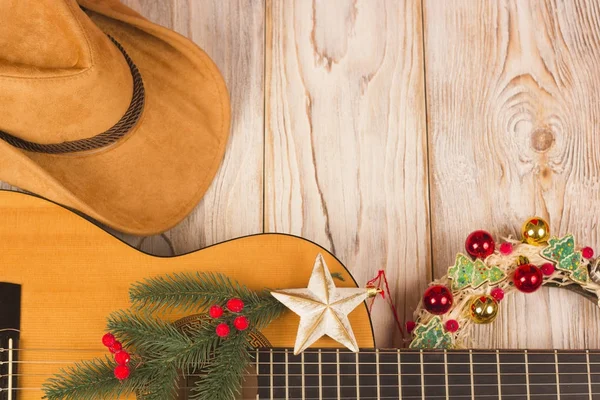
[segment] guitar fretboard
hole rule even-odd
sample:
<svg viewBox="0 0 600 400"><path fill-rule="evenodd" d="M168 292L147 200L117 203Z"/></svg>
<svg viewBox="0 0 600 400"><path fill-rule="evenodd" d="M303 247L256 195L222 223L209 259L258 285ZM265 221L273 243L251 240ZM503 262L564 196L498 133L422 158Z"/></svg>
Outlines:
<svg viewBox="0 0 600 400"><path fill-rule="evenodd" d="M559 350L519 350L515 351L497 350L420 351L389 349L364 349L357 353L335 349L310 349L295 357L291 349L260 349L255 352L258 375L258 399L363 399L441 399L478 399L600 400L600 350L567 351Z"/></svg>

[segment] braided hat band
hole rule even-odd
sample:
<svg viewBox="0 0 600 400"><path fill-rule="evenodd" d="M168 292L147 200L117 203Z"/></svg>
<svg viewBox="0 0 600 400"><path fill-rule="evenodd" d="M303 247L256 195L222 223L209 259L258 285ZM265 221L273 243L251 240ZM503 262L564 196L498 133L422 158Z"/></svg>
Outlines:
<svg viewBox="0 0 600 400"><path fill-rule="evenodd" d="M123 55L130 69L133 80L133 93L131 102L126 112L116 124L109 129L93 137L60 143L54 144L43 144L27 141L0 130L0 139L17 148L32 152L51 154L61 154L79 152L99 149L111 145L123 137L133 129L137 123L143 110L145 101L145 91L141 75L137 67L120 44L115 39L108 35L110 39L120 51Z"/></svg>

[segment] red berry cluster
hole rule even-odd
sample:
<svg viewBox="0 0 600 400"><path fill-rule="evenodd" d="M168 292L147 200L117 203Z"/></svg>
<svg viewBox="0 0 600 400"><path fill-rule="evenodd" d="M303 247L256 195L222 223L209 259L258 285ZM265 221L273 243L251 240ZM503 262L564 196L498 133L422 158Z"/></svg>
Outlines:
<svg viewBox="0 0 600 400"><path fill-rule="evenodd" d="M242 312L244 305L243 301L238 298L234 298L227 301L226 306L227 310L235 314ZM241 314L233 319L233 326L240 331L246 330L249 326L249 319ZM230 328L227 322L222 322L216 326L215 332L218 336L223 338L228 336L230 333ZM218 305L213 305L209 310L209 314L211 318L216 319L221 318L224 313L224 308Z"/></svg>
<svg viewBox="0 0 600 400"><path fill-rule="evenodd" d="M109 350L114 356L115 361L117 365L114 370L114 374L117 379L122 380L127 379L130 374L130 369L128 365L130 361L130 357L129 353L122 348L122 344L118 341L116 339L114 335L110 333L106 333L102 338L102 342Z"/></svg>

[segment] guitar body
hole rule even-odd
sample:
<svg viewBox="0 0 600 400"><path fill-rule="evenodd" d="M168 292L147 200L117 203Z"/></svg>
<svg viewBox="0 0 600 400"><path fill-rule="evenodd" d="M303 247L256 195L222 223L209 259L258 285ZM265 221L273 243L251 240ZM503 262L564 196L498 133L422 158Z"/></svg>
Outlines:
<svg viewBox="0 0 600 400"><path fill-rule="evenodd" d="M107 350L102 346L101 338L105 331L106 318L111 312L129 307L128 290L131 284L149 277L188 271L210 271L222 273L253 289L306 287L317 254L322 253L331 271L339 273L346 279L335 283L341 287L356 287L356 283L345 268L336 258L314 243L292 236L277 234L264 234L246 237L218 244L196 252L176 257L155 257L136 250L76 214L53 203L33 196L0 190L0 282L21 285L20 330L19 357L19 387L26 389L19 392L18 400L40 399L43 395L39 388L50 375L72 362L106 355ZM272 347L294 347L299 318L290 312L262 332ZM374 341L368 311L364 305L351 312L350 320L360 348L374 348ZM325 338L315 343L316 347L338 347L332 340ZM184 315L169 315L169 319L176 321Z"/></svg>

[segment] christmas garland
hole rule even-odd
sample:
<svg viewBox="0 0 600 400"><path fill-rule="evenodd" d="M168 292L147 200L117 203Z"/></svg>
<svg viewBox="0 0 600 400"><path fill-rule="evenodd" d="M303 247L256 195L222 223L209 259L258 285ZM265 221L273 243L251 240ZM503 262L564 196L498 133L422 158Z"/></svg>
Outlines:
<svg viewBox="0 0 600 400"><path fill-rule="evenodd" d="M426 291L415 313L415 322L407 323L407 330L413 334L409 347L419 349L443 349L472 347L469 340L474 325L491 323L496 319L501 301L508 294L517 290L526 293L534 292L544 284L574 289L595 299L600 304L600 259L593 259L594 253L590 247L578 248L572 234L561 237L551 237L548 223L540 217L534 217L525 222L522 229L522 240L505 238L497 249L492 235L485 231L474 231L467 239L465 245L467 255L458 253L446 276L433 282Z"/></svg>
<svg viewBox="0 0 600 400"><path fill-rule="evenodd" d="M102 337L102 342L113 355L78 363L48 380L43 387L45 398L52 400L85 400L115 398L128 395L135 395L137 399L152 400L164 400L174 397L179 387L179 375L200 375L199 379L191 390L191 399L206 400L231 400L240 391L243 375L251 361L250 352L252 334L261 330L282 314L286 307L272 296L268 290L254 292L220 274L198 273L194 274L178 274L146 280L131 287L130 294L132 309L114 312L108 319L108 333ZM170 312L204 313L200 323L180 329L171 321L166 321L160 316Z"/></svg>

